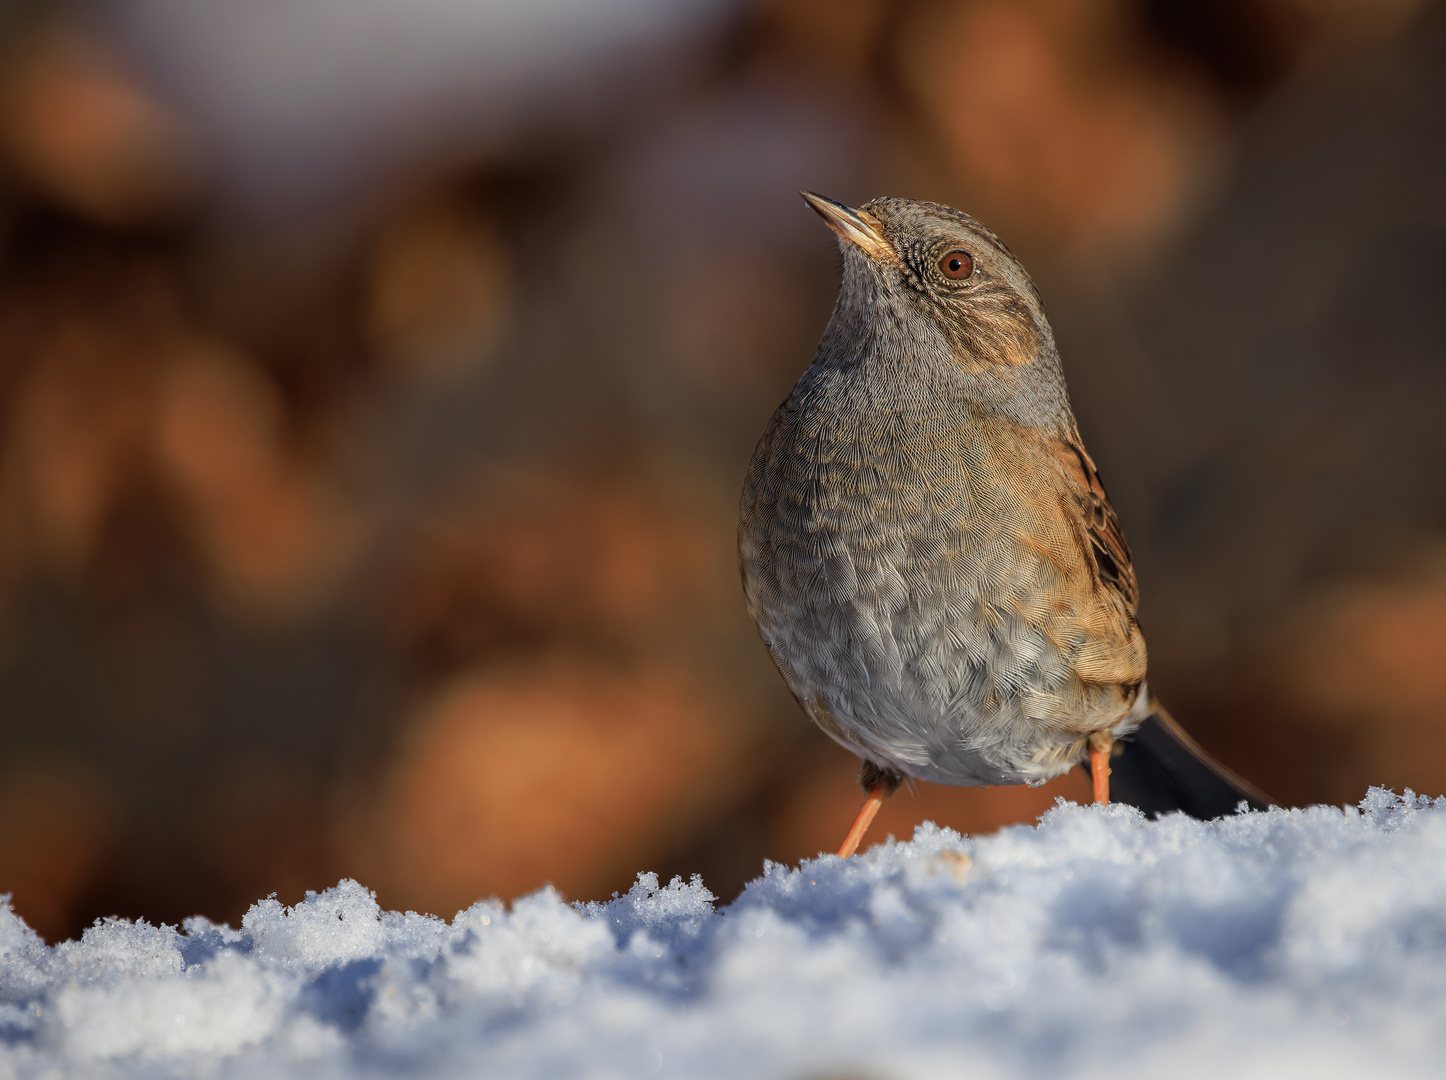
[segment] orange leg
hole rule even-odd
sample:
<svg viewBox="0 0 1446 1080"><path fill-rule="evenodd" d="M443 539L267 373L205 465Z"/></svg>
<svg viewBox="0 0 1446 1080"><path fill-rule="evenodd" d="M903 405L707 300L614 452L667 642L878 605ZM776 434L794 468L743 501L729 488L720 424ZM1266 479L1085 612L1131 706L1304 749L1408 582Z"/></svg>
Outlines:
<svg viewBox="0 0 1446 1080"><path fill-rule="evenodd" d="M1107 804L1110 800L1110 761L1113 743L1113 738L1110 732L1097 732L1091 735L1089 742L1089 756L1093 785L1093 799L1096 804Z"/></svg>
<svg viewBox="0 0 1446 1080"><path fill-rule="evenodd" d="M884 784L880 783L872 787L847 837L838 852L839 857L848 858L855 853L868 829L889 793Z"/></svg>

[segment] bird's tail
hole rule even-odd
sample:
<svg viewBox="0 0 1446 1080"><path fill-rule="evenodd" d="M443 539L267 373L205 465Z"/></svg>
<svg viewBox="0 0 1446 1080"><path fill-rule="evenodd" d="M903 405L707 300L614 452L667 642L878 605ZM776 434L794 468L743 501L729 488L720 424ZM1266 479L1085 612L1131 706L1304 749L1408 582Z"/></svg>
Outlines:
<svg viewBox="0 0 1446 1080"><path fill-rule="evenodd" d="M1210 756L1187 734L1158 701L1151 701L1151 712L1136 731L1118 741L1111 761L1110 800L1134 806L1152 817L1177 810L1204 821L1233 813L1243 800L1251 809L1264 810L1275 801Z"/></svg>

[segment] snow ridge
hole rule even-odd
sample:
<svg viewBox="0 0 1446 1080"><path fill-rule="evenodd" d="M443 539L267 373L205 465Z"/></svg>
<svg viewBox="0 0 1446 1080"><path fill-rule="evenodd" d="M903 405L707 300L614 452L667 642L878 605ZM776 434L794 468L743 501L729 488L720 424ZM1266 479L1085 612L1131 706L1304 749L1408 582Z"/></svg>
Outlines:
<svg viewBox="0 0 1446 1080"><path fill-rule="evenodd" d="M662 885L652 873L609 902L570 904L548 888L513 902L481 901L452 919L381 910L371 892L349 880L289 908L270 898L253 905L238 930L194 917L178 928L110 919L51 949L0 902L0 1077L480 1076L897 1077L961 1076L1339 1076L1435 1070L1446 1045L1446 800L1372 789L1358 807L1246 812L1205 824L1178 815L1151 822L1127 807L1060 804L1038 823L971 839L926 823L909 842L889 841L848 862L826 854L795 869L770 863L736 902L721 908L699 878Z"/></svg>

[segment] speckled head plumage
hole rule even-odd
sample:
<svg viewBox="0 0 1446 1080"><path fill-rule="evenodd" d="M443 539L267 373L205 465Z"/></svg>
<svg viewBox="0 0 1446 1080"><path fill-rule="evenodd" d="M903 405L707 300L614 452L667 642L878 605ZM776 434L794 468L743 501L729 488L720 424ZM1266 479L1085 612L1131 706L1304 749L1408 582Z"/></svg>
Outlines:
<svg viewBox="0 0 1446 1080"><path fill-rule="evenodd" d="M1064 432L1074 427L1066 387L1053 336L1038 290L1020 262L994 232L969 215L942 204L882 197L855 209L811 193L802 194L838 236L844 263L840 294L817 355L820 362L848 363L863 349L918 367L927 365L943 375L955 375L960 393L1022 424ZM966 266L951 268L945 263L955 252L968 259Z"/></svg>

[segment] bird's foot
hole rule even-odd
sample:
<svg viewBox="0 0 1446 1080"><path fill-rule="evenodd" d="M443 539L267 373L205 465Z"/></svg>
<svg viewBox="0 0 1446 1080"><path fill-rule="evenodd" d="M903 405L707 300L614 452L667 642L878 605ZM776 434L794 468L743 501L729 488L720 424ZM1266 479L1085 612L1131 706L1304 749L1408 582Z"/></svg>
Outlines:
<svg viewBox="0 0 1446 1080"><path fill-rule="evenodd" d="M1089 758L1093 787L1093 801L1097 804L1107 804L1110 800L1110 762L1113 745L1113 735L1108 731L1092 733L1089 738Z"/></svg>
<svg viewBox="0 0 1446 1080"><path fill-rule="evenodd" d="M871 788L848 835L837 853L842 858L848 858L855 853L874 818L891 791L881 782Z"/></svg>
<svg viewBox="0 0 1446 1080"><path fill-rule="evenodd" d="M903 775L892 769L865 759L861 763L858 777L860 785L867 794L867 798L838 854L842 858L850 857L857 849L883 802L893 794L905 779Z"/></svg>

